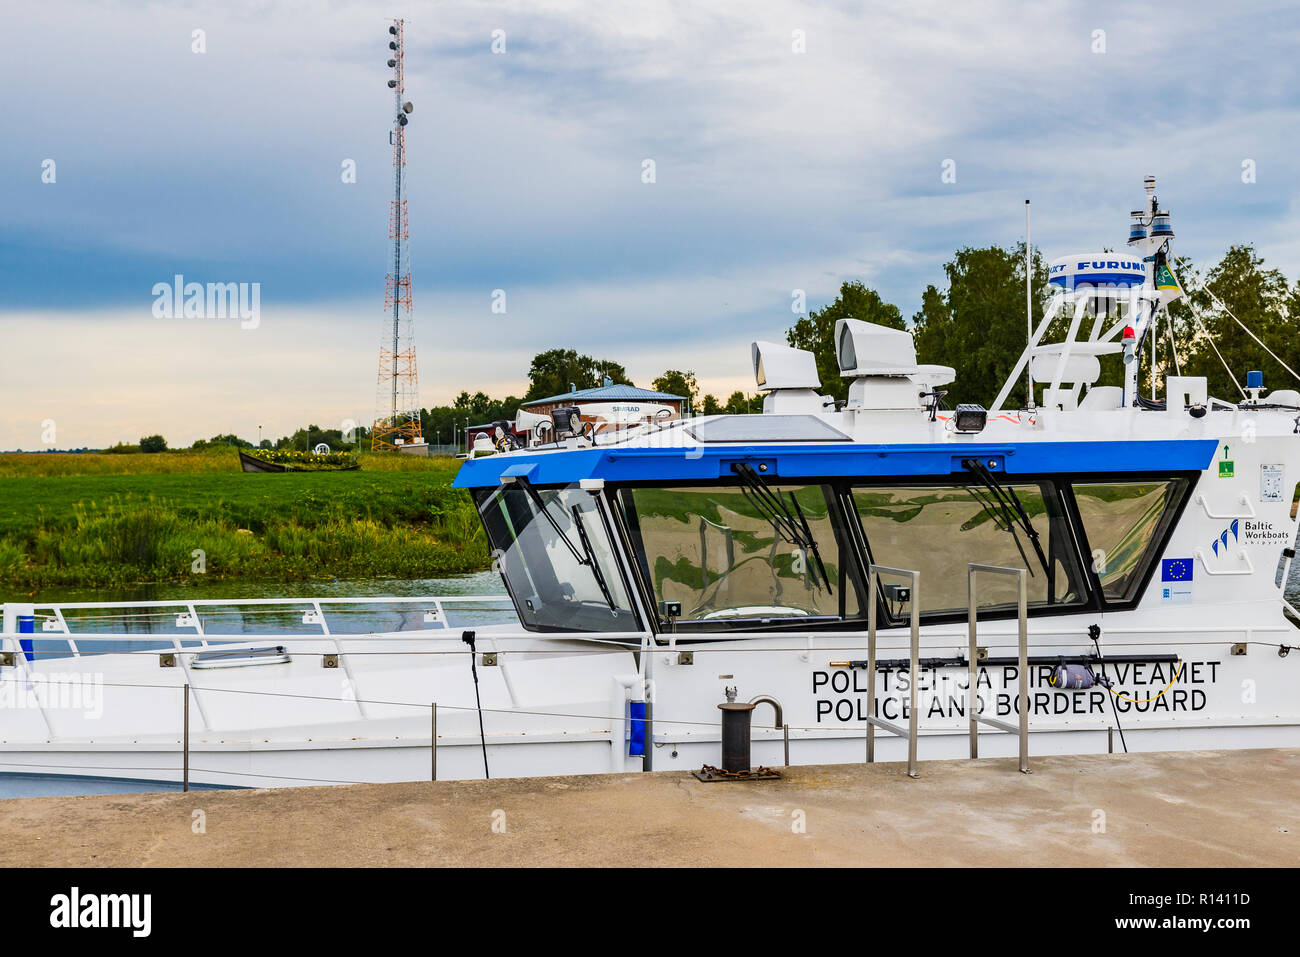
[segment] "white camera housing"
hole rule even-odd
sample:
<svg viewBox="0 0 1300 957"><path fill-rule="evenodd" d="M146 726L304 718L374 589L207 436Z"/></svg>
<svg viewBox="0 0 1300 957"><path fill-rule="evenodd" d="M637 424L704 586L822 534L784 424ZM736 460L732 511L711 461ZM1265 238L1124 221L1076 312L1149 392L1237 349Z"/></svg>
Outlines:
<svg viewBox="0 0 1300 957"><path fill-rule="evenodd" d="M759 391L767 392L763 404L763 413L802 413L824 411L829 401L817 392L821 385L814 354L785 345L766 341L754 341L751 346L756 385Z"/></svg>
<svg viewBox="0 0 1300 957"><path fill-rule="evenodd" d="M854 378L849 390L847 409L910 410L925 407L920 396L953 381L956 372L949 366L917 364L914 341L910 332L850 318L837 320L835 331L836 355L842 376Z"/></svg>
<svg viewBox="0 0 1300 957"><path fill-rule="evenodd" d="M754 341L751 348L756 384L760 391L771 391L783 389L819 389L821 385L813 353L781 344L765 341Z"/></svg>

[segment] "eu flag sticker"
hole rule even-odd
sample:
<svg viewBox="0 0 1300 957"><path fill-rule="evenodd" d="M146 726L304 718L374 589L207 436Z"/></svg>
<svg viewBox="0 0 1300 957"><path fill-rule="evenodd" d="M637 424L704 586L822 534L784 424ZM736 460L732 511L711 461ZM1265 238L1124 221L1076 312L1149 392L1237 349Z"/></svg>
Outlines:
<svg viewBox="0 0 1300 957"><path fill-rule="evenodd" d="M1163 559L1161 566L1161 578L1162 582L1161 601L1175 603L1188 602L1192 601L1192 584L1194 573L1194 558Z"/></svg>

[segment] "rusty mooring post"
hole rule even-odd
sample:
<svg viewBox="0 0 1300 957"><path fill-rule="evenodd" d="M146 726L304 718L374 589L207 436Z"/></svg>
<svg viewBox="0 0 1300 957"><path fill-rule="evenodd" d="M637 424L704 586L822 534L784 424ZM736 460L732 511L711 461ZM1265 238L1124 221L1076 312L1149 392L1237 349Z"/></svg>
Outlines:
<svg viewBox="0 0 1300 957"><path fill-rule="evenodd" d="M722 713L721 726L721 768L705 767L694 775L702 781L767 779L780 777L780 772L767 768L751 769L751 724L752 714L756 706L761 703L771 704L776 714L775 728L783 731L783 717L781 705L775 698L765 695L759 696L748 702L736 702L736 687L725 687L726 701L717 706ZM788 764L788 738L786 748Z"/></svg>

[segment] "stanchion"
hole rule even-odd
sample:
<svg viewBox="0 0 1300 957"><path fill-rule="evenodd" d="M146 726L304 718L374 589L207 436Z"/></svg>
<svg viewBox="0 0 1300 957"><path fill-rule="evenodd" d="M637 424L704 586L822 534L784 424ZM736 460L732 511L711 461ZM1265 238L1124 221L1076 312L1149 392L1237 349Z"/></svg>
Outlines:
<svg viewBox="0 0 1300 957"><path fill-rule="evenodd" d="M187 682L183 687L183 792L189 792L189 691L190 687Z"/></svg>

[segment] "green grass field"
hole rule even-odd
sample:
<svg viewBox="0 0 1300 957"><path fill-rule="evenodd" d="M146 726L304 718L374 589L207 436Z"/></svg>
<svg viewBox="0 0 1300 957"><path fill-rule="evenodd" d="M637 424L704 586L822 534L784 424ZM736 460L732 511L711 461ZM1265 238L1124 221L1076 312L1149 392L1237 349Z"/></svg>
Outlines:
<svg viewBox="0 0 1300 957"><path fill-rule="evenodd" d="M424 578L485 569L491 564L486 542L469 495L449 487L459 463L449 459L363 454L360 472L256 475L241 473L234 450L126 455L0 454L0 587L30 590L52 585L119 585L223 579L277 581L382 578Z"/></svg>

